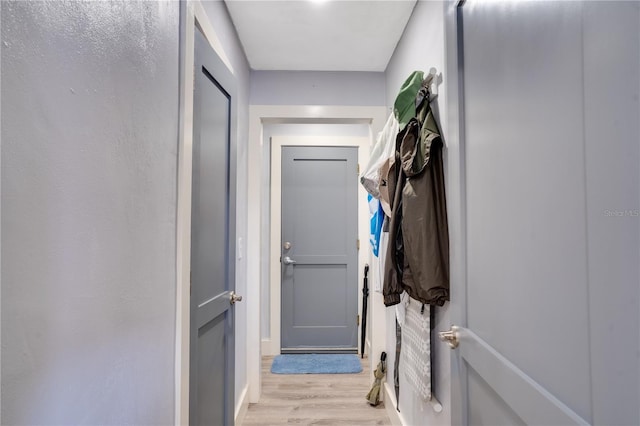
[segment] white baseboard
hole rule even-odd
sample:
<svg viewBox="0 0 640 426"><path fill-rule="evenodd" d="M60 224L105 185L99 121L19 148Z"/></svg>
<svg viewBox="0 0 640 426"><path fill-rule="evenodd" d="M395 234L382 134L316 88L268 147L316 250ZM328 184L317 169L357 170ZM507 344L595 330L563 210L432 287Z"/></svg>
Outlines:
<svg viewBox="0 0 640 426"><path fill-rule="evenodd" d="M249 401L248 398L248 384L241 393L240 398L236 407L234 419L235 419L235 425L241 425L243 422L248 410Z"/></svg>
<svg viewBox="0 0 640 426"><path fill-rule="evenodd" d="M393 426L404 426L404 420L402 417L401 413L396 410L396 403L395 392L393 388L385 381L383 385L384 391L383 396L385 408Z"/></svg>
<svg viewBox="0 0 640 426"><path fill-rule="evenodd" d="M263 356L267 355L266 356L274 355L276 354L272 354L271 341L271 339L262 339L261 342L261 355Z"/></svg>

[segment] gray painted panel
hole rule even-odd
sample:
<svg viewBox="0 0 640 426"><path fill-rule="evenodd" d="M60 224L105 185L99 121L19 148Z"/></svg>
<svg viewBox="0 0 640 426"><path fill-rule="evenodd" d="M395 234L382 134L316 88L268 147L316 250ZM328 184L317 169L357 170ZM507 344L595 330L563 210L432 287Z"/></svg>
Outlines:
<svg viewBox="0 0 640 426"><path fill-rule="evenodd" d="M469 326L495 348L462 341L460 353L486 381L484 395L495 390L527 423L548 424L592 423L597 424L639 424L638 410L640 366L638 334L640 234L638 184L640 180L640 131L638 98L640 94L640 6L635 2L588 2L568 4L546 3L479 5L473 2L465 5L465 80L467 115L475 104L475 115L466 121L469 168L469 201L476 195L474 218L469 206ZM469 400L481 415L488 403L478 403L479 394L472 395L470 375ZM499 305L500 316L483 314L482 303ZM470 56L468 47L475 45L483 58ZM523 134L506 138L511 128ZM488 121L492 127L483 129L481 121ZM535 356L523 357L522 351L530 351ZM517 294L528 299L518 303ZM483 177L480 168L489 165ZM497 290L496 281L506 284ZM480 192L480 185L492 189ZM476 232L470 231L475 220ZM488 291L493 297L482 297Z"/></svg>
<svg viewBox="0 0 640 426"><path fill-rule="evenodd" d="M227 286L229 261L227 257L228 245L228 169L229 155L228 150L230 101L226 94L218 88L207 72L200 69L196 74L198 82L196 86L200 103L198 113L199 123L195 130L198 134L193 143L192 216L192 228L198 231L191 234L192 254L192 282L198 283L192 294L198 305L225 291Z"/></svg>
<svg viewBox="0 0 640 426"><path fill-rule="evenodd" d="M467 178L468 327L489 344L584 418L591 419L586 238L583 126L582 113L582 4L573 2L489 3L471 2L464 5L465 114Z"/></svg>
<svg viewBox="0 0 640 426"><path fill-rule="evenodd" d="M357 233L357 148L333 147L282 147L282 241L292 242L291 250L283 250L282 255L290 257L300 264L282 265L282 348L357 348L357 251L356 247Z"/></svg>
<svg viewBox="0 0 640 426"><path fill-rule="evenodd" d="M2 73L1 92L2 186L2 319L2 400L0 424L60 424L165 425L174 423L175 286L178 105L178 58L179 4L173 1L108 3L104 2L1 2Z"/></svg>
<svg viewBox="0 0 640 426"><path fill-rule="evenodd" d="M190 408L189 423L195 425L232 424L234 420L234 352L235 348L234 331L234 311L229 302L229 291L234 290L235 280L235 197L235 167L231 159L235 157L235 109L234 105L235 87L233 77L201 33L195 30L195 73L194 106L193 165L192 187L191 274L192 295L191 300Z"/></svg>
<svg viewBox="0 0 640 426"><path fill-rule="evenodd" d="M212 318L215 318L225 313L229 309L230 299L230 292L224 291L215 297L197 306L196 325L198 329L210 322Z"/></svg>
<svg viewBox="0 0 640 426"><path fill-rule="evenodd" d="M351 173L349 173L347 159L303 158L293 158L293 163L286 163L290 170L287 174L284 185L288 185L286 192L289 197L283 207L286 211L286 220L294 223L285 223L286 228L291 230L290 238L294 245L290 253L294 255L312 255L316 256L345 255L348 249L346 239L350 236L346 229L349 224L345 219L346 207L350 204L348 189L346 183L349 174L354 175L353 163ZM312 150L316 148L306 148Z"/></svg>
<svg viewBox="0 0 640 426"><path fill-rule="evenodd" d="M198 330L197 362L201 379L197 381L197 423L191 420L191 424L197 424L205 426L230 424L225 421L225 358L220 356L211 356L212 354L225 352L227 343L225 331L226 314L222 314Z"/></svg>
<svg viewBox="0 0 640 426"><path fill-rule="evenodd" d="M526 425L527 423L522 420L493 390L491 386L472 368L466 365L468 373L468 400L469 404L468 409L468 424L477 426L481 425L494 426L507 426Z"/></svg>
<svg viewBox="0 0 640 426"><path fill-rule="evenodd" d="M468 329L461 329L459 333L460 346L459 351L461 358L480 376L487 387L483 391L500 397L513 413L517 414L526 424L537 425L587 425L587 422L514 364ZM485 407L483 403L473 400L469 393L469 406L478 407L478 415L482 415L481 410L491 411L490 405Z"/></svg>
<svg viewBox="0 0 640 426"><path fill-rule="evenodd" d="M350 259L348 255L295 255L296 265L344 265L348 263Z"/></svg>
<svg viewBox="0 0 640 426"><path fill-rule="evenodd" d="M296 265L293 280L293 294L292 301L293 305L292 326L299 329L318 327L345 327L348 321L347 314L349 310L347 305L349 286L345 286L347 279L347 265ZM339 343L348 344L349 340Z"/></svg>
<svg viewBox="0 0 640 426"><path fill-rule="evenodd" d="M640 210L640 200L638 193L640 174L639 88L640 82L640 2L586 2L584 6L584 43L585 133L586 141L588 250L593 401L593 424L630 425L640 424L640 416L637 409L640 398L640 357L638 333L629 330L640 330L639 306L640 274L638 263L640 256L640 220L637 215Z"/></svg>

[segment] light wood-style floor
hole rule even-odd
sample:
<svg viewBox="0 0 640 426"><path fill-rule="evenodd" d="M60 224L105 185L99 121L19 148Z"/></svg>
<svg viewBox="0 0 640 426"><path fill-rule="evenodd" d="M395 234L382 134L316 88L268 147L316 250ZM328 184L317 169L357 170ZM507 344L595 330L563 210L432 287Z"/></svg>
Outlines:
<svg viewBox="0 0 640 426"><path fill-rule="evenodd" d="M270 370L273 357L263 357L262 362L262 395L259 403L250 405L243 423L244 426L258 425L391 425L383 404L376 407L370 406L365 397L372 384L369 379L369 360L363 359L363 372L358 374L316 374L288 375L272 374Z"/></svg>

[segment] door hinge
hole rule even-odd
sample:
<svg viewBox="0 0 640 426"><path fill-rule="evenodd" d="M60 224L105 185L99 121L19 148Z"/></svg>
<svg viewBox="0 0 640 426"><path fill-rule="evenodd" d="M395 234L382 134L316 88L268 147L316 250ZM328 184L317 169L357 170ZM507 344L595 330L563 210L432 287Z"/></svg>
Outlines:
<svg viewBox="0 0 640 426"><path fill-rule="evenodd" d="M192 271L190 271L189 283L190 285L190 296L192 293Z"/></svg>
<svg viewBox="0 0 640 426"><path fill-rule="evenodd" d="M360 316L358 313L357 318L357 326L361 325L360 324Z"/></svg>
<svg viewBox="0 0 640 426"><path fill-rule="evenodd" d="M360 241L358 238L356 244L357 250L360 250Z"/></svg>
<svg viewBox="0 0 640 426"><path fill-rule="evenodd" d="M357 173L358 177L360 173L360 166L358 162L357 164Z"/></svg>

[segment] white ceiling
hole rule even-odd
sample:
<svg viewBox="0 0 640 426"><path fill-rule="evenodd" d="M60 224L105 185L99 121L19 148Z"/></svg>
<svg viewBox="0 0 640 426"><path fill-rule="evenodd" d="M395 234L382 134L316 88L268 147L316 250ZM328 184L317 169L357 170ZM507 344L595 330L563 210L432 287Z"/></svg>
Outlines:
<svg viewBox="0 0 640 426"><path fill-rule="evenodd" d="M228 9L252 69L261 70L350 71L384 71L410 17L417 0L277 0L225 0Z"/></svg>

